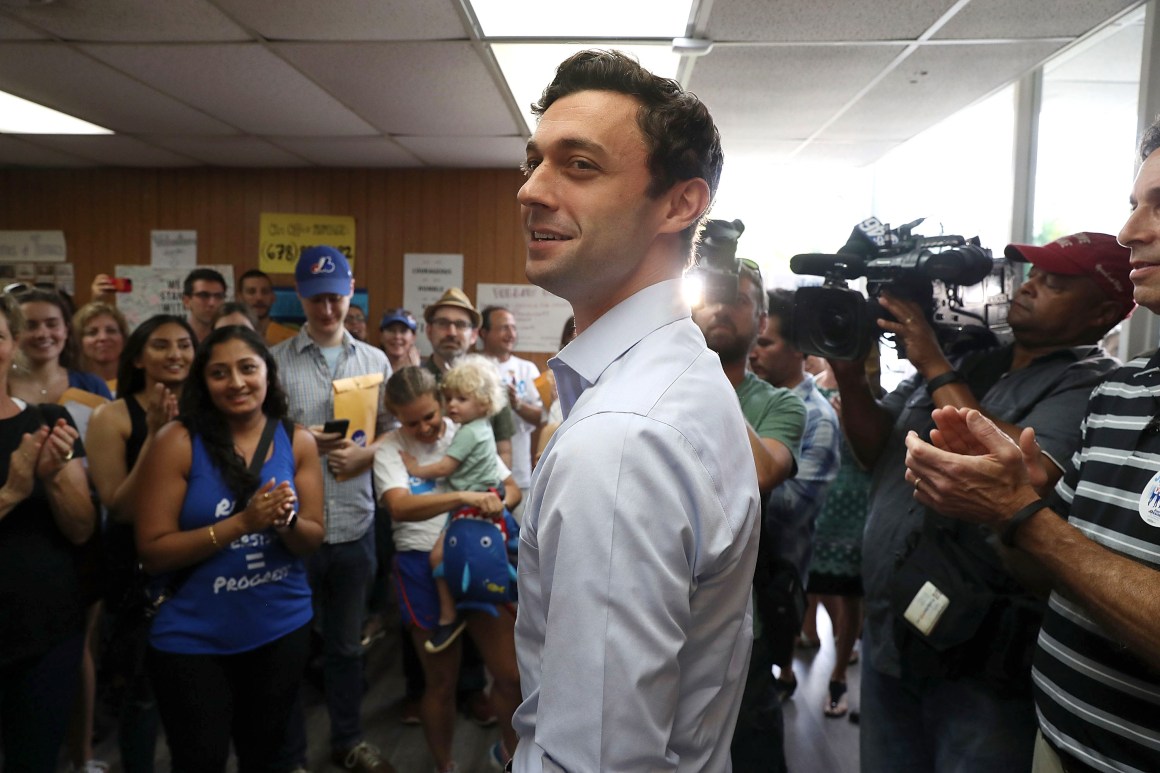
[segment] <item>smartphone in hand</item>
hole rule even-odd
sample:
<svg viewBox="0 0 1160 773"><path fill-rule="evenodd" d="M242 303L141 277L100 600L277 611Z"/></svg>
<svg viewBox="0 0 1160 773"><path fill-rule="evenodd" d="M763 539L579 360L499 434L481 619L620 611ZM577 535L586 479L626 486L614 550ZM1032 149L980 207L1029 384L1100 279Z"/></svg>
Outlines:
<svg viewBox="0 0 1160 773"><path fill-rule="evenodd" d="M349 427L350 419L335 419L326 422L323 427L323 433L341 433L345 437Z"/></svg>

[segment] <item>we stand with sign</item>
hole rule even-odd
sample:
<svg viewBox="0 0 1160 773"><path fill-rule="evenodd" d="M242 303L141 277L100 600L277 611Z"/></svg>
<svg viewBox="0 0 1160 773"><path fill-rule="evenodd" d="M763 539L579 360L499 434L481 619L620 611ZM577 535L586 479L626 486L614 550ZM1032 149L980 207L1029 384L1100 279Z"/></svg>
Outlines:
<svg viewBox="0 0 1160 773"><path fill-rule="evenodd" d="M303 249L322 245L331 246L343 253L353 267L355 260L355 217L304 214L262 213L260 217L259 236L259 268L269 274L293 274L298 259Z"/></svg>

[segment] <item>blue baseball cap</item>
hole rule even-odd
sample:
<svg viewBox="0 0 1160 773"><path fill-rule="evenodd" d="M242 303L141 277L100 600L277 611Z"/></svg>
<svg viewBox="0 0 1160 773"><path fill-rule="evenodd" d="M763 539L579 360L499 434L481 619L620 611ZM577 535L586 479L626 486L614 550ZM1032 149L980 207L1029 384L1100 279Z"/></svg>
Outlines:
<svg viewBox="0 0 1160 773"><path fill-rule="evenodd" d="M295 278L298 294L305 298L326 294L349 296L353 293L353 275L349 263L343 254L333 247L322 245L303 249L295 269Z"/></svg>
<svg viewBox="0 0 1160 773"><path fill-rule="evenodd" d="M381 320L379 329L383 330L389 325L395 323L403 324L413 332L417 331L417 323L413 315L408 310L401 308L387 310L383 315Z"/></svg>

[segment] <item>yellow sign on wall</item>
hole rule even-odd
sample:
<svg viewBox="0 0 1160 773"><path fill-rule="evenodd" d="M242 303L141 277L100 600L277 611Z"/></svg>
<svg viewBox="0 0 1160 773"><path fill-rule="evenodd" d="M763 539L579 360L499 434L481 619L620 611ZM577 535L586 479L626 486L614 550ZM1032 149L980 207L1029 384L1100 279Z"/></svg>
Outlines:
<svg viewBox="0 0 1160 773"><path fill-rule="evenodd" d="M334 247L345 255L353 267L355 259L355 218L350 216L333 216L305 214L261 213L260 218L259 262L260 270L272 274L292 274L302 249L314 246L323 245Z"/></svg>

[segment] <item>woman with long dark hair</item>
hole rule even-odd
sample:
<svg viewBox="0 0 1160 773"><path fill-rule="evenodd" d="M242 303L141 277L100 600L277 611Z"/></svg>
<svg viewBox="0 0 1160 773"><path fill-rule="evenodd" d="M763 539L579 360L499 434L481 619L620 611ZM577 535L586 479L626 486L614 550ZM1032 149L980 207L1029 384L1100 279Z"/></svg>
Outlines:
<svg viewBox="0 0 1160 773"><path fill-rule="evenodd" d="M136 462L153 444L160 429L177 414L177 399L189 374L194 355L193 331L184 318L173 315L158 315L145 320L126 340L117 372L118 399L96 409L89 424L85 443L102 451L89 459L90 474L109 517L104 536L107 610L113 625L105 663L120 699L118 731L122 764L127 773L148 773L152 772L158 724L157 711L142 665L147 627L145 618L144 577L139 568L129 502Z"/></svg>
<svg viewBox="0 0 1160 773"><path fill-rule="evenodd" d="M246 327L232 326L214 330L201 344L179 402L179 420L161 427L151 450L139 460L140 476L150 484L133 487L132 506L139 554L145 570L154 576L160 599L150 632L146 661L176 771L224 771L232 740L241 772L270 770L283 743L289 715L308 656L311 593L302 557L317 548L323 539L321 466L313 437L305 429L286 426L287 400L277 380L277 366L259 335Z"/></svg>

